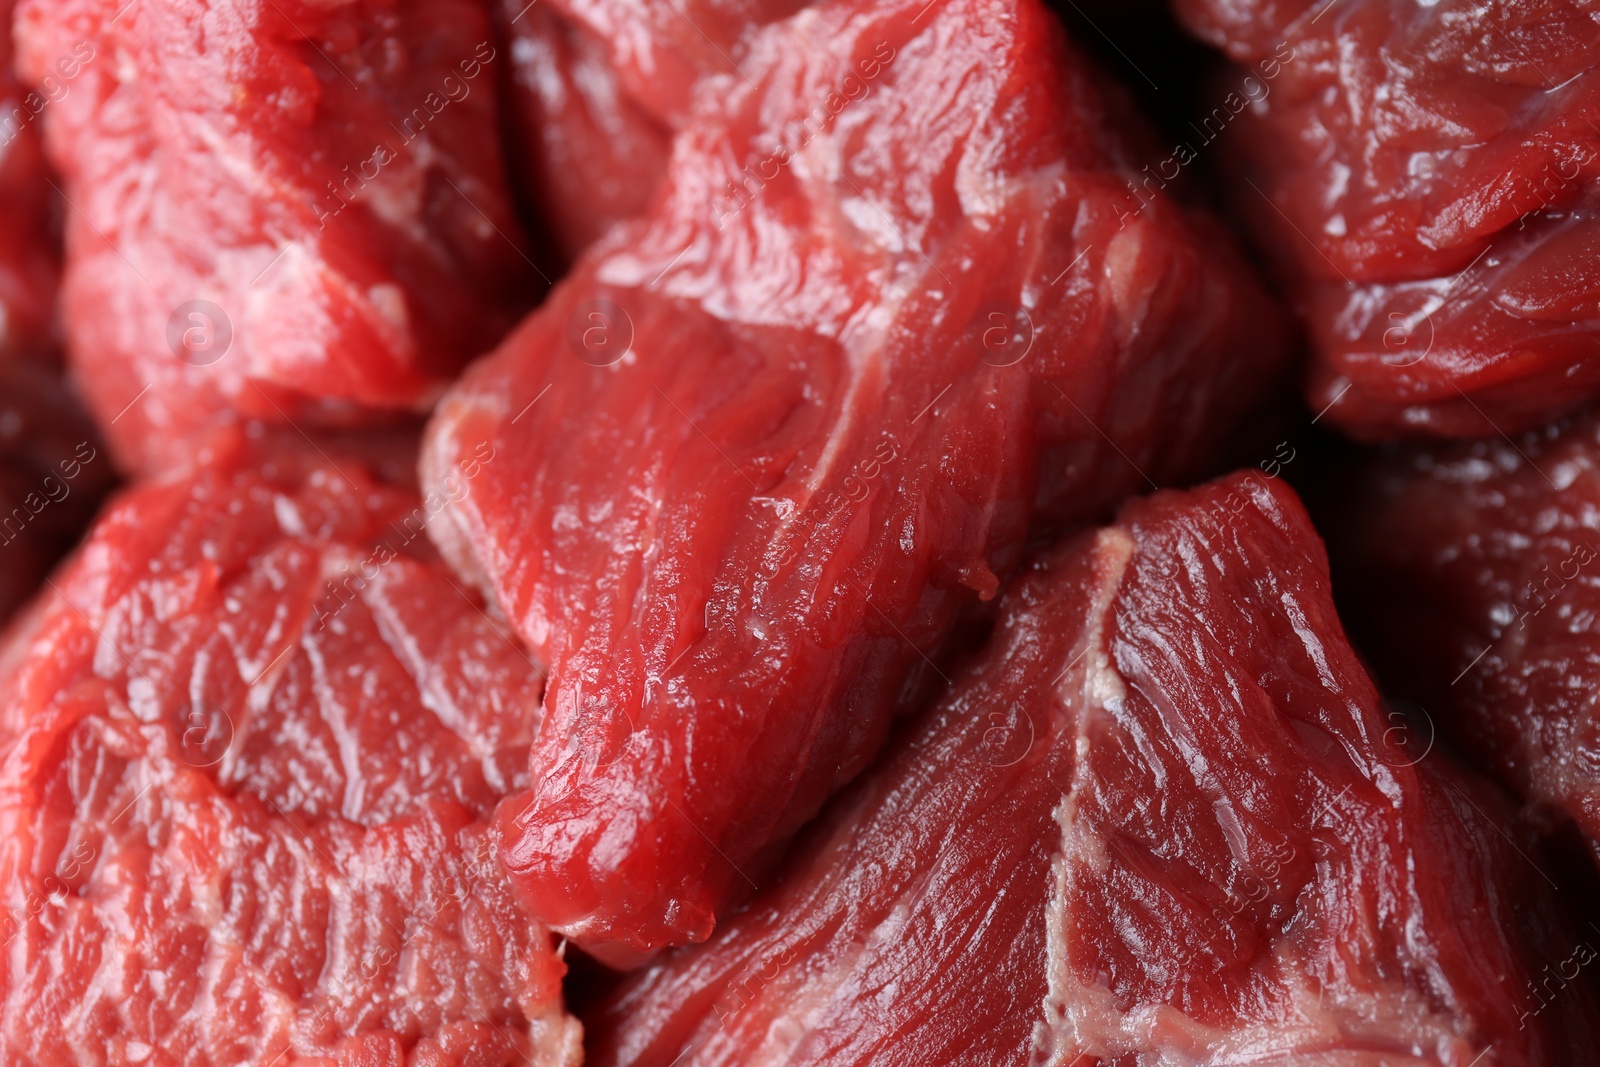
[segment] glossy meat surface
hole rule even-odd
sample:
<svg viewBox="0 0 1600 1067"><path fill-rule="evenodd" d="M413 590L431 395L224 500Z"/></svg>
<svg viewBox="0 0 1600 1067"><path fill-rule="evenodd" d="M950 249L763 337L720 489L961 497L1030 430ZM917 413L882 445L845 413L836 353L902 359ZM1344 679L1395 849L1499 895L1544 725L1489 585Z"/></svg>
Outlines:
<svg viewBox="0 0 1600 1067"><path fill-rule="evenodd" d="M534 296L504 174L494 85L503 62L480 0L237 0L126 5L125 0L23 0L18 11L19 66L30 82L41 83L64 57L81 57L70 91L44 113L47 143L70 200L63 313L73 367L122 464L143 473L185 466L217 425L246 417L326 426L358 421L366 409L423 410L464 361L492 346Z"/></svg>
<svg viewBox="0 0 1600 1067"><path fill-rule="evenodd" d="M537 790L502 810L506 859L533 913L613 963L629 963L662 946L704 939L774 849L870 758L956 618L993 596L1030 530L1093 516L1146 482L1192 473L1279 371L1284 353L1280 320L1218 227L1163 197L1138 210L1120 135L1135 121L1063 41L1051 15L1031 1L867 4L840 0L808 9L752 38L736 75L703 78L656 209L592 248L546 305L442 401L423 451L425 485L485 440L504 458L469 485L434 528L451 562L485 586L551 673L546 724L531 755Z"/></svg>
<svg viewBox="0 0 1600 1067"><path fill-rule="evenodd" d="M546 932L523 915L493 853L487 821L500 796L527 785L524 754L537 724L540 675L428 551L420 525L438 504L372 480L355 460L278 447L259 466L236 454L178 480L146 484L117 500L0 652L0 889L5 951L0 956L0 1059L9 1064L524 1064L571 1067L581 1061L578 1025L561 1010L561 963Z"/></svg>
<svg viewBox="0 0 1600 1067"><path fill-rule="evenodd" d="M1600 394L1600 370L1591 355L1600 338L1600 3L1590 0L1337 0L1179 0L1178 8L1191 27L1250 69L1235 72L1195 144L1217 143L1233 164L1235 201L1267 253L1290 279L1318 352L1309 384L1311 408L1368 439L1413 434L1482 436L1534 427Z"/></svg>
<svg viewBox="0 0 1600 1067"><path fill-rule="evenodd" d="M99 436L61 382L58 370L30 360L0 361L0 627L8 620L41 583L50 566L70 549L86 527L115 478Z"/></svg>
<svg viewBox="0 0 1600 1067"><path fill-rule="evenodd" d="M53 306L60 262L52 227L54 205L39 140L39 116L70 89L61 69L51 71L51 82L32 93L14 78L11 28L14 0L0 0L0 360L50 348ZM73 70L70 56L64 69Z"/></svg>
<svg viewBox="0 0 1600 1067"><path fill-rule="evenodd" d="M601 1067L869 1065L1189 1064L1494 1065L1579 1063L1596 1036L1597 1007L1590 977L1566 983L1548 1012L1531 995L1545 965L1594 940L1560 929L1549 889L1500 824L1508 807L1497 792L1394 733L1334 613L1321 544L1292 492L1253 474L1130 505L1116 526L1076 539L1031 568L1006 594L993 642L880 768L829 808L777 881L719 929L709 944L681 950L633 977L590 1018L591 1064Z"/></svg>
<svg viewBox="0 0 1600 1067"><path fill-rule="evenodd" d="M1413 695L1445 733L1530 800L1565 811L1600 853L1600 720L1592 697L1600 676L1600 425L1592 415L1570 424L1506 441L1410 448L1369 465L1339 507L1342 518L1331 537L1338 564L1349 570L1352 602L1379 667Z"/></svg>

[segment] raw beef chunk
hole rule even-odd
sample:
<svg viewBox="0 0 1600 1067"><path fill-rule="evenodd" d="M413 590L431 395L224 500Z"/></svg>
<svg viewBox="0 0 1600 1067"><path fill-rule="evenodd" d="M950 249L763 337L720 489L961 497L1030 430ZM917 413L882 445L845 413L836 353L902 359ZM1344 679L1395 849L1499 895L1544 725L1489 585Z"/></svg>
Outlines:
<svg viewBox="0 0 1600 1067"><path fill-rule="evenodd" d="M1554 920L1554 895L1502 826L1508 805L1493 788L1403 743L1335 617L1321 544L1293 493L1254 474L1131 504L1117 525L1072 541L1029 570L1007 593L992 643L889 758L812 826L781 877L701 945L679 951L629 979L591 1018L591 1064L598 1066L1026 1067L1038 1064L1560 1065L1585 1061L1596 1035L1592 932L1575 938ZM1557 982L1547 1011L1535 988L1552 962L1577 975Z"/></svg>
<svg viewBox="0 0 1600 1067"><path fill-rule="evenodd" d="M1529 799L1570 814L1600 856L1600 716L1593 697L1600 680L1600 421L1589 415L1573 424L1505 440L1410 448L1370 464L1341 503L1332 541L1337 563L1349 569L1352 604L1380 669L1426 711L1436 727Z"/></svg>
<svg viewBox="0 0 1600 1067"><path fill-rule="evenodd" d="M332 459L278 445L258 465L234 454L181 479L141 486L116 502L0 653L0 889L5 950L0 956L0 1056L6 1064L327 1064L527 1064L572 1067L581 1061L578 1025L561 1010L561 963L546 932L523 916L493 850L487 821L499 797L527 786L524 754L537 724L540 675L426 550L421 524L440 504L372 480L351 457Z"/></svg>
<svg viewBox="0 0 1600 1067"><path fill-rule="evenodd" d="M865 3L831 0L751 37L737 73L702 77L657 207L593 247L549 301L441 402L423 449L424 484L434 484L483 440L501 457L449 504L434 530L451 562L487 589L550 672L545 725L531 754L535 788L501 810L504 856L533 914L616 964L668 945L701 940L774 850L869 760L957 616L993 596L1030 530L1094 516L1139 486L1191 473L1274 378L1284 352L1280 319L1216 225L1162 197L1141 207L1128 190L1132 165L1116 132L1134 121L1033 0Z"/></svg>
<svg viewBox="0 0 1600 1067"><path fill-rule="evenodd" d="M0 0L0 360L46 351L50 345L59 256L52 228L54 194L46 173L39 140L40 115L69 91L84 58L81 52L60 58L35 92L25 89L14 79L11 28L14 0Z"/></svg>
<svg viewBox="0 0 1600 1067"><path fill-rule="evenodd" d="M1235 199L1267 252L1285 268L1308 323L1317 354L1310 382L1310 406L1364 438L1425 433L1473 437L1537 426L1600 392L1600 191L1600 9L1590 0L1178 0L1179 11L1196 31L1248 66L1218 90L1217 107L1200 121L1190 153L1213 141L1236 165Z"/></svg>
<svg viewBox="0 0 1600 1067"><path fill-rule="evenodd" d="M476 0L232 0L128 5L125 0L23 0L18 10L19 66L30 82L42 85L61 59L89 49L68 94L45 110L46 141L69 198L64 314L70 358L121 462L143 473L189 464L215 425L245 416L315 425L357 421L365 409L423 409L465 360L494 345L532 294L499 151L495 80L502 65L485 7Z"/></svg>

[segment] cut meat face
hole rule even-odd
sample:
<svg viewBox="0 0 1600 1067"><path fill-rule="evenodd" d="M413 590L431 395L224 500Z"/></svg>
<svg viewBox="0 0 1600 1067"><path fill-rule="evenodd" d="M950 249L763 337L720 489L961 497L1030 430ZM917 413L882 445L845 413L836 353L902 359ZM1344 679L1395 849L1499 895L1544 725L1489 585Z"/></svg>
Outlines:
<svg viewBox="0 0 1600 1067"><path fill-rule="evenodd" d="M591 1063L600 1067L929 1065L1152 1064L1553 1065L1585 1062L1600 1018L1589 963L1599 937L1565 930L1548 885L1512 838L1502 794L1397 734L1335 616L1321 544L1297 500L1282 485L1251 474L1131 504L1116 526L1076 539L1031 568L1007 593L992 643L873 774L830 806L772 885L726 922L708 944L680 950L632 977L590 1016Z"/></svg>
<svg viewBox="0 0 1600 1067"><path fill-rule="evenodd" d="M561 1010L562 965L546 932L523 915L492 849L487 821L499 797L526 786L525 753L537 724L540 674L430 553L420 526L438 503L372 480L354 459L274 446L270 458L223 457L186 478L144 485L118 500L0 652L0 885L5 951L0 957L0 1058L9 1064L527 1064L572 1067L581 1061L580 1027Z"/></svg>
<svg viewBox="0 0 1600 1067"><path fill-rule="evenodd" d="M1162 196L1140 202L1122 137L1134 118L1067 46L1050 14L1029 0L998 5L946 0L866 5L841 0L812 7L749 38L737 74L702 77L657 206L593 247L546 305L448 395L431 422L421 465L429 486L484 440L501 456L430 527L457 568L480 582L551 671L545 723L531 756L535 788L501 809L504 856L532 913L614 964L705 936L777 848L874 754L897 706L915 697L955 619L993 596L1030 534L1097 515L1139 486L1193 474L1241 413L1270 389L1286 355L1281 320L1216 224Z"/></svg>
<svg viewBox="0 0 1600 1067"><path fill-rule="evenodd" d="M39 115L69 89L65 76L80 62L78 56L66 56L34 93L19 85L12 74L13 56L11 29L14 0L0 0L0 360L20 354L42 352L50 347L59 255L52 230L53 207L39 139Z"/></svg>
<svg viewBox="0 0 1600 1067"><path fill-rule="evenodd" d="M1600 370L1591 356L1600 336L1600 6L1590 0L1342 0L1178 0L1188 25L1250 68L1201 135L1219 141L1235 163L1237 204L1262 245L1291 278L1317 352L1309 387L1311 406L1351 432L1369 438L1416 434L1480 436L1536 426L1600 394Z"/></svg>
<svg viewBox="0 0 1600 1067"><path fill-rule="evenodd" d="M0 627L32 595L53 563L68 551L83 532L115 478L96 431L67 392L56 368L32 360L0 361Z"/></svg>
<svg viewBox="0 0 1600 1067"><path fill-rule="evenodd" d="M1520 438L1406 450L1369 465L1341 506L1332 539L1337 563L1349 569L1355 617L1367 632L1378 668L1427 711L1440 730L1529 799L1569 814L1600 855L1600 719L1592 696L1600 679L1600 422L1590 415L1575 423Z"/></svg>
<svg viewBox="0 0 1600 1067"><path fill-rule="evenodd" d="M133 5L115 0L23 0L18 11L19 67L32 83L63 77L62 57L76 62L69 90L43 113L48 147L70 198L63 314L75 372L123 465L145 473L188 465L215 425L245 417L327 426L358 421L366 409L424 410L464 361L495 344L533 294L503 171L494 88L500 57L485 7L474 0L356 0L337 4L251 0Z"/></svg>

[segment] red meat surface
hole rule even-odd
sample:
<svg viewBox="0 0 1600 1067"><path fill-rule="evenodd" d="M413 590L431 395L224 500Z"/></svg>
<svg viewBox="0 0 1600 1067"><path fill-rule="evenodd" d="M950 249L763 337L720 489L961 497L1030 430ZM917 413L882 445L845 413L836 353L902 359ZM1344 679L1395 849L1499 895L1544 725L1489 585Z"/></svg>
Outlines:
<svg viewBox="0 0 1600 1067"><path fill-rule="evenodd" d="M1163 197L1139 211L1121 138L1132 118L1064 42L1052 15L1029 0L997 6L961 0L863 4L841 0L812 7L750 39L738 74L702 78L657 207L592 248L542 308L442 401L424 446L424 485L487 440L501 457L431 527L452 563L487 589L551 673L545 723L531 757L536 789L501 810L504 856L533 914L615 964L711 933L717 912L748 888L774 850L878 749L897 704L913 700L954 620L990 597L1017 562L1034 516L1045 526L1096 514L1136 488L1193 471L1276 374L1283 354L1281 321L1216 225Z"/></svg>
<svg viewBox="0 0 1600 1067"><path fill-rule="evenodd" d="M53 303L59 268L59 256L52 231L53 195L45 169L38 133L39 115L68 89L58 69L38 92L28 92L14 78L11 28L14 0L0 0L0 359L48 350L53 319Z"/></svg>
<svg viewBox="0 0 1600 1067"><path fill-rule="evenodd" d="M474 0L236 0L127 5L125 0L23 0L18 11L19 64L27 79L40 85L65 57L79 60L65 96L45 110L47 144L70 199L63 312L73 367L122 464L145 473L189 464L214 427L243 416L321 426L350 423L368 409L424 409L464 361L493 345L532 296L499 148L495 83L502 64L484 4Z"/></svg>
<svg viewBox="0 0 1600 1067"><path fill-rule="evenodd" d="M697 0L667 5L641 3L637 0L552 0L550 10L558 12L569 26L587 35L609 58L609 65L622 90L635 106L664 129L679 130L695 111L694 96L700 79L708 74L740 75L749 52L751 31L808 7L808 0Z"/></svg>
<svg viewBox="0 0 1600 1067"><path fill-rule="evenodd" d="M562 965L544 929L526 920L494 855L486 823L499 797L526 786L525 753L537 723L540 674L428 551L420 526L439 503L375 481L349 455L334 459L276 443L257 464L238 452L183 478L142 485L117 501L0 651L0 929L0 1059L9 1064L528 1064L567 1067L580 1063L579 1028L561 1009Z"/></svg>
<svg viewBox="0 0 1600 1067"><path fill-rule="evenodd" d="M501 8L508 13L514 83L512 99L522 175L535 207L565 256L573 259L616 221L643 214L664 170L670 148L670 133L621 84L605 44L542 2L529 7L507 0Z"/></svg>
<svg viewBox="0 0 1600 1067"><path fill-rule="evenodd" d="M30 360L0 361L0 627L31 596L53 564L69 550L87 526L114 479L111 466L95 429L67 392L56 369Z"/></svg>
<svg viewBox="0 0 1600 1067"><path fill-rule="evenodd" d="M1379 668L1423 707L1440 730L1529 799L1570 815L1600 855L1600 720L1593 697L1600 670L1600 420L1586 415L1581 421L1507 440L1411 448L1369 464L1338 505L1341 516L1332 539L1337 562L1350 573L1351 602Z"/></svg>
<svg viewBox="0 0 1600 1067"><path fill-rule="evenodd" d="M643 214L659 185L670 155L671 137L687 118L693 85L705 74L737 72L746 37L756 28L798 10L805 0L703 0L682 4L641 4L633 0L548 0L534 5L522 0L501 0L501 11L509 31L520 162L535 203L564 252L571 258L599 238L612 223Z"/></svg>
<svg viewBox="0 0 1600 1067"><path fill-rule="evenodd" d="M1074 540L1033 566L1006 594L993 642L884 762L809 829L780 880L722 926L708 944L679 951L629 979L590 1019L592 1066L929 1065L1340 1063L1381 1065L1560 1064L1580 1062L1596 1036L1600 1013L1591 977L1564 980L1545 1011L1533 990L1548 962L1595 954L1593 933L1576 938L1553 919L1554 895L1505 831L1506 801L1489 786L1403 743L1335 616L1321 543L1293 493L1252 473L1129 505L1116 525Z"/></svg>
<svg viewBox="0 0 1600 1067"><path fill-rule="evenodd" d="M1205 153L1213 140L1234 164L1236 201L1263 249L1282 266L1308 323L1317 354L1309 384L1311 406L1348 430L1367 438L1420 434L1479 436L1536 426L1600 393L1600 366L1591 356L1600 336L1600 9L1590 0L1195 0L1177 0L1180 13L1194 30L1248 67L1219 88L1215 109L1199 121L1189 151Z"/></svg>

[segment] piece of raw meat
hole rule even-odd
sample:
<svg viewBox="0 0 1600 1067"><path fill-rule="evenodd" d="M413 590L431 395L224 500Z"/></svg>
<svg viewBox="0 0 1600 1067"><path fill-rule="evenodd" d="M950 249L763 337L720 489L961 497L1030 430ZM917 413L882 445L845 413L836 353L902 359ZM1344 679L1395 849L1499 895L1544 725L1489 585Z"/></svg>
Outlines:
<svg viewBox="0 0 1600 1067"><path fill-rule="evenodd" d="M1197 33L1246 65L1217 86L1215 105L1166 165L1182 163L1214 142L1233 165L1235 202L1266 253L1280 265L1307 321L1317 355L1309 382L1310 405L1344 428L1365 438L1420 434L1479 436L1532 428L1600 394L1600 242L1600 6L1588 0L1175 0L1179 12Z"/></svg>
<svg viewBox="0 0 1600 1067"><path fill-rule="evenodd" d="M521 176L535 208L564 255L573 259L618 220L642 215L664 171L670 148L671 132L624 90L605 44L543 2L527 7L509 0L500 9L507 12L514 83L512 96Z"/></svg>
<svg viewBox="0 0 1600 1067"><path fill-rule="evenodd" d="M1592 414L1575 422L1508 440L1408 448L1370 463L1337 500L1338 517L1329 524L1336 565L1349 572L1352 619L1392 688L1421 704L1439 730L1528 799L1570 815L1600 856L1600 721L1593 695L1600 682L1600 422Z"/></svg>
<svg viewBox="0 0 1600 1067"><path fill-rule="evenodd" d="M569 29L587 36L590 45L607 57L612 75L631 104L666 131L680 130L695 112L694 97L700 80L708 74L749 75L742 62L749 53L751 32L807 7L809 0L690 0L682 4L662 5L630 0L552 0L547 9L559 14Z"/></svg>
<svg viewBox="0 0 1600 1067"><path fill-rule="evenodd" d="M565 253L573 258L616 222L643 214L659 185L668 162L672 135L686 121L694 83L704 74L737 72L747 34L800 8L806 0L697 0L683 4L642 4L634 0L548 0L534 5L522 0L500 0L510 40L520 163L536 208Z"/></svg>
<svg viewBox="0 0 1600 1067"><path fill-rule="evenodd" d="M96 430L67 391L56 367L34 359L0 360L0 627L6 622L42 582L50 567L75 544L115 479Z"/></svg>
<svg viewBox="0 0 1600 1067"><path fill-rule="evenodd" d="M504 172L495 84L503 63L484 0L233 0L129 5L125 0L22 0L17 19L20 69L38 85L61 59L89 49L67 94L45 111L46 143L70 201L63 301L69 354L90 405L104 423L120 463L144 473L188 465L217 425L247 417L315 425L347 425L371 409L424 410L464 361L494 345L534 294Z"/></svg>
<svg viewBox="0 0 1600 1067"><path fill-rule="evenodd" d="M1505 798L1396 733L1334 613L1322 545L1293 492L1254 473L1130 504L1117 525L1076 539L1044 558L1008 591L992 643L886 760L809 829L781 877L713 935L630 978L590 1016L591 1065L613 1067L922 1065L1157 1064L1523 1065L1580 1063L1600 1031L1592 975L1566 976L1542 1012L1533 983L1595 939L1563 929L1554 895L1506 832Z"/></svg>
<svg viewBox="0 0 1600 1067"><path fill-rule="evenodd" d="M1203 465L1238 416L1269 388L1285 353L1281 320L1216 224L1162 196L1139 211L1121 131L1136 123L1035 1L833 2L810 8L748 39L739 75L703 77L658 204L646 218L613 229L529 320L440 403L423 450L425 486L486 440L500 457L430 527L454 565L487 589L550 672L545 725L531 756L536 788L501 808L503 854L533 914L616 965L666 945L701 940L779 846L875 753L897 705L915 697L955 619L995 594L1037 516L1045 526L1096 515L1150 479L1179 478Z"/></svg>
<svg viewBox="0 0 1600 1067"><path fill-rule="evenodd" d="M525 754L538 721L539 672L431 554L421 525L441 504L371 479L356 460L268 441L253 460L248 444L183 478L142 485L117 501L0 651L0 930L0 1060L8 1064L527 1064L568 1067L581 1062L580 1027L561 1010L562 965L546 931L523 915L493 852L487 821L499 797L527 786Z"/></svg>
<svg viewBox="0 0 1600 1067"><path fill-rule="evenodd" d="M53 198L39 142L39 115L70 90L70 75L79 61L78 56L66 56L34 93L23 88L14 78L11 28L14 0L0 0L0 360L45 352L51 347L54 299L60 262L53 227Z"/></svg>

